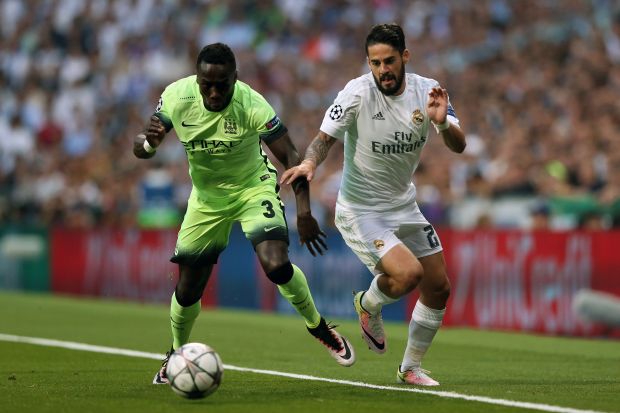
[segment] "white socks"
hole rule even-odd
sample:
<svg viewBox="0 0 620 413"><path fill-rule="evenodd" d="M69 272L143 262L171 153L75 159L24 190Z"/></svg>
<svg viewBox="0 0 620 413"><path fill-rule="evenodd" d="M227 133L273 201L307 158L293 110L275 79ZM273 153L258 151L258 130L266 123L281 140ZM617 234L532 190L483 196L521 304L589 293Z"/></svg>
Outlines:
<svg viewBox="0 0 620 413"><path fill-rule="evenodd" d="M422 359L430 346L435 335L441 325L446 309L438 310L428 307L418 300L413 310L409 328L408 340L401 367L401 371L420 367ZM383 305L392 303L399 300L392 298L382 292L377 285L377 278L383 275L379 275L374 278L369 287L362 297L361 304L363 308L371 314L375 314L380 311Z"/></svg>
<svg viewBox="0 0 620 413"><path fill-rule="evenodd" d="M402 363L401 372L408 369L420 367L422 359L430 346L433 339L442 322L446 310L437 310L427 307L418 300L412 313L412 318L409 325L409 335L407 345Z"/></svg>
<svg viewBox="0 0 620 413"><path fill-rule="evenodd" d="M381 274L374 277L367 291L363 295L361 300L361 304L363 308L371 314L375 314L380 311L383 305L393 303L399 300L390 297L384 294L379 288L377 284L377 279L384 275Z"/></svg>

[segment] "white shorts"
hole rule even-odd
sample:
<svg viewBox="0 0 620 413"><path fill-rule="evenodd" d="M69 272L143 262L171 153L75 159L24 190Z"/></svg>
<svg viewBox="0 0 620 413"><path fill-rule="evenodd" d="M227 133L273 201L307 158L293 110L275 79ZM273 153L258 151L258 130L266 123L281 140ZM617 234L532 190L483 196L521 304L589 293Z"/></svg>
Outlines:
<svg viewBox="0 0 620 413"><path fill-rule="evenodd" d="M338 203L335 212L335 223L345 242L374 275L382 273L376 267L382 257L392 248L398 244L403 244L418 258L434 254L443 250L439 238L431 224L425 218L416 203L411 206L401 209L384 212L362 211L350 209Z"/></svg>

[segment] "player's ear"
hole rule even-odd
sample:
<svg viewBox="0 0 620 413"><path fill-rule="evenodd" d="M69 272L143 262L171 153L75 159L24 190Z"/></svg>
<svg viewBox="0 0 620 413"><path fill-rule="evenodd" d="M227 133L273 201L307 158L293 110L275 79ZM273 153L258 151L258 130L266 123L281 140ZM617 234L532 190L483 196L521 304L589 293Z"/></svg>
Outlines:
<svg viewBox="0 0 620 413"><path fill-rule="evenodd" d="M402 59L405 64L407 63L410 57L410 53L408 49L405 49L402 54Z"/></svg>

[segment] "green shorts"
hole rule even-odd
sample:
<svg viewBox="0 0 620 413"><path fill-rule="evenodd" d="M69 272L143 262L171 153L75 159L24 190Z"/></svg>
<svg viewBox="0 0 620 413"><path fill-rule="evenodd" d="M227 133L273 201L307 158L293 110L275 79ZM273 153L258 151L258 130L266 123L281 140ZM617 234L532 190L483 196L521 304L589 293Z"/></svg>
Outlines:
<svg viewBox="0 0 620 413"><path fill-rule="evenodd" d="M254 247L261 242L267 240L281 240L289 243L288 228L284 211L284 206L277 192L278 188L274 179L267 179L258 186L250 188L224 198L214 198L204 199L193 189L189 199L187 209L178 235L177 242L172 262L193 266L200 266L216 263L219 255L228 245L230 232L234 223L239 222L243 231Z"/></svg>

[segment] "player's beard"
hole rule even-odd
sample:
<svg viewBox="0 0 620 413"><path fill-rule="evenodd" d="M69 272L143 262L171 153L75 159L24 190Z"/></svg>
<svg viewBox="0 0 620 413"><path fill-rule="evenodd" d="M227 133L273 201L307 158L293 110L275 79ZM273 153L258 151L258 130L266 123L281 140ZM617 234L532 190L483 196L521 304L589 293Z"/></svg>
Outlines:
<svg viewBox="0 0 620 413"><path fill-rule="evenodd" d="M395 85L389 88L384 88L381 84L381 79L373 75L373 78L378 88L384 95L391 96L395 94L400 88L404 80L405 72L405 66L402 62L400 74L395 79ZM392 74L388 74L389 78L394 78Z"/></svg>

